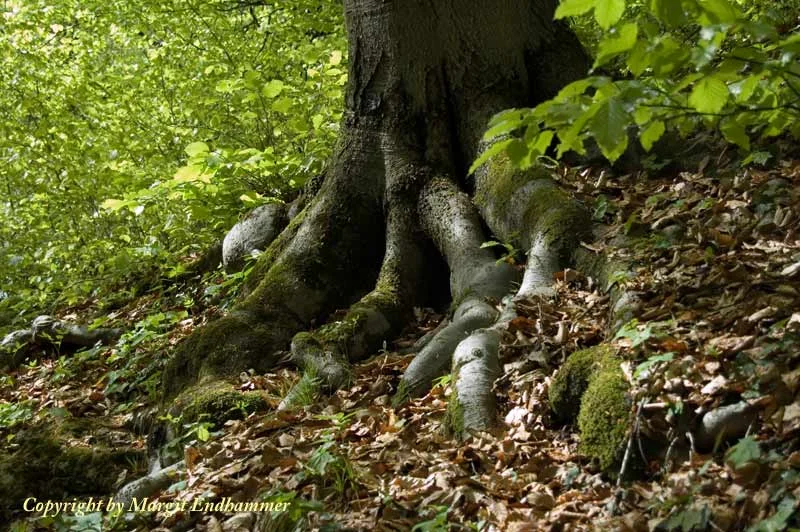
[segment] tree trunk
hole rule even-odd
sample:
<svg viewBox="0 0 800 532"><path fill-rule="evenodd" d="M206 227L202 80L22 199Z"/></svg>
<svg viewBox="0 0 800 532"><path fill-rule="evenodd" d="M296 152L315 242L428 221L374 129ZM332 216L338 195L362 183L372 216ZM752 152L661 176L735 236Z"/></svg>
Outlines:
<svg viewBox="0 0 800 532"><path fill-rule="evenodd" d="M348 382L348 363L371 355L402 328L434 282L431 265L444 256L450 270L450 287L455 309L451 322L418 355L402 382L398 400L426 391L432 379L446 371L456 347L476 329L494 326L490 332L477 333L461 351L459 375L467 379L461 388L485 397L497 364L488 359L474 365L474 356L495 356L503 319L495 306L519 279L515 270L479 245L486 240L484 221L494 233L531 251L520 296L548 292L553 270L569 257L581 229L589 226L582 210L550 180L536 172L516 172L507 164L492 164L469 179L466 171L481 149L480 140L490 116L506 108L530 106L553 96L563 85L584 76L590 63L576 38L563 23L551 21L556 1L506 0L492 3L478 0L344 0L349 44L350 70L342 134L321 189L264 252L252 275L250 292L229 315L200 329L180 346L164 373L165 399L170 401L196 383L236 376L246 369L268 370L290 345L291 359L314 376L323 387L334 388ZM491 414L464 414L470 429L491 424ZM335 309L350 306L345 316L306 333L316 322L326 320Z"/></svg>

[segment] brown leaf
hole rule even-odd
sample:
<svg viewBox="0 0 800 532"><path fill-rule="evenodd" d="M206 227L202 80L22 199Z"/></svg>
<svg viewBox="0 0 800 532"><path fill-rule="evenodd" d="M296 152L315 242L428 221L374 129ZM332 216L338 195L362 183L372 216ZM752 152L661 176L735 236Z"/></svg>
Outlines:
<svg viewBox="0 0 800 532"><path fill-rule="evenodd" d="M197 463L201 460L202 456L198 449L192 446L189 446L184 449L184 461L189 472L192 473Z"/></svg>
<svg viewBox="0 0 800 532"><path fill-rule="evenodd" d="M536 332L536 321L525 317L516 317L511 320L508 325L508 331L514 333L519 331L529 335L534 335Z"/></svg>

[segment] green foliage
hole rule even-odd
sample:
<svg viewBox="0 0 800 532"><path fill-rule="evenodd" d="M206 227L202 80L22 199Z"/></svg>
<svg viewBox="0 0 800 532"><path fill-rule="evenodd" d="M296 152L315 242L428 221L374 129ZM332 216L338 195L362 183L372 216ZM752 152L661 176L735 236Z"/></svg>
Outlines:
<svg viewBox="0 0 800 532"><path fill-rule="evenodd" d="M706 530L709 524L711 513L707 505L703 505L698 508L690 507L681 509L672 513L669 518L663 521L659 526L665 530L672 531L690 532L694 530Z"/></svg>
<svg viewBox="0 0 800 532"><path fill-rule="evenodd" d="M337 450L337 443L332 433L325 434L317 443L319 444L315 449L304 466L304 470L300 474L303 479L311 480L319 484L321 488L331 488L338 497L344 498L348 491L355 492L358 486L357 476L351 462Z"/></svg>
<svg viewBox="0 0 800 532"><path fill-rule="evenodd" d="M728 141L749 152L753 139L766 139L787 133L800 139L800 37L785 24L800 5L794 0L774 4L767 2L748 3L731 0L563 0L556 11L556 18L583 17L591 12L600 31L587 29L586 21L579 28L583 38L596 39L594 74L568 85L554 98L531 109L510 109L493 117L484 138L495 141L472 166L472 172L494 154L505 151L517 167L529 167L553 145L559 157L570 150L585 155L589 138L593 140L604 157L613 162L628 149L629 133L634 131L646 152L670 129L683 136L699 129L716 129ZM621 76L600 75L602 67L620 70Z"/></svg>
<svg viewBox="0 0 800 532"><path fill-rule="evenodd" d="M161 370L165 361L162 356L153 360L152 352L159 345L163 346L166 342L166 334L176 324L188 316L187 311L170 311L166 312L156 312L147 316L138 322L120 338L114 351L104 362L109 366L105 390L105 394L122 400L135 392L145 393L153 400L157 396ZM79 363L83 358L80 357L74 360ZM87 353L92 354L93 349Z"/></svg>
<svg viewBox="0 0 800 532"><path fill-rule="evenodd" d="M11 429L18 425L31 421L34 417L35 413L30 401L25 401L14 403L9 403L4 401L0 403L0 430L6 430Z"/></svg>
<svg viewBox="0 0 800 532"><path fill-rule="evenodd" d="M447 532L450 528L448 518L449 506L439 505L430 507L434 514L432 518L418 523L412 528L412 532Z"/></svg>
<svg viewBox="0 0 800 532"><path fill-rule="evenodd" d="M634 377L638 379L645 379L649 373L661 363L664 362L669 362L673 360L675 353L670 352L659 355L651 356L645 361L637 365L637 366L634 372Z"/></svg>
<svg viewBox="0 0 800 532"><path fill-rule="evenodd" d="M634 319L623 325L615 335L615 339L625 338L631 341L631 347L636 348L642 346L652 339L656 339L665 335L663 331L671 326L670 322L648 322L641 325L637 319Z"/></svg>
<svg viewBox="0 0 800 532"><path fill-rule="evenodd" d="M288 503L288 510L278 513L271 513L265 517L265 529L277 532L297 532L311 529L312 527L308 517L309 512L322 512L325 507L322 503L314 500L307 500L300 497L296 491L285 491L274 489L260 496L261 500L277 503Z"/></svg>
<svg viewBox="0 0 800 532"><path fill-rule="evenodd" d="M797 500L792 497L785 497L778 505L776 513L753 526L748 529L748 532L777 532L782 530L786 530L792 517L797 515L796 514L798 504Z"/></svg>
<svg viewBox="0 0 800 532"><path fill-rule="evenodd" d="M741 439L738 443L729 450L726 456L727 460L735 467L739 467L748 462L753 461L758 461L762 456L761 450L759 444L753 439L749 437L746 437Z"/></svg>
<svg viewBox="0 0 800 532"><path fill-rule="evenodd" d="M3 71L0 81L0 162L3 167L0 196L0 318L24 323L30 314L132 287L131 278L148 265L163 273L175 267L179 255L202 250L236 220L238 211L289 193L321 170L337 132L346 69L345 42L339 4L332 2L263 3L248 10L220 1L171 4L139 0L129 2L12 0L0 7L3 24L0 43Z"/></svg>
<svg viewBox="0 0 800 532"><path fill-rule="evenodd" d="M501 242L492 240L492 241L483 242L480 247L482 248L501 247L505 250L504 251L501 256L496 262L498 264L502 262L507 262L514 264L516 255L519 255L519 250L509 243Z"/></svg>
<svg viewBox="0 0 800 532"><path fill-rule="evenodd" d="M206 442L214 435L220 434L212 432L215 423L207 420L207 416L201 416L205 419L184 423L182 416L174 416L168 413L163 416L159 416L159 420L164 421L171 425L174 431L175 437L165 444L164 450L168 455L178 457L182 456L184 447L188 445L193 445Z"/></svg>

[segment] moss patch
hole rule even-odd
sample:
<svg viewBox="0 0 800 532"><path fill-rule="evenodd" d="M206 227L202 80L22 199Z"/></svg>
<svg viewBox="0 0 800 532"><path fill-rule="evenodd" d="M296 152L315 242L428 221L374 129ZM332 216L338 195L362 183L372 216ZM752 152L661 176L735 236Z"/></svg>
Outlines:
<svg viewBox="0 0 800 532"><path fill-rule="evenodd" d="M457 439L462 439L464 436L464 410L463 406L459 400L457 391L453 390L449 400L445 416L444 430L446 434ZM454 383L456 377L454 376Z"/></svg>
<svg viewBox="0 0 800 532"><path fill-rule="evenodd" d="M618 365L606 365L592 380L581 401L581 408L578 418L578 425L581 435L580 449L582 453L598 460L601 468L607 472L618 465L622 458L629 428L631 406L627 396L628 384L622 371Z"/></svg>
<svg viewBox="0 0 800 532"><path fill-rule="evenodd" d="M289 342L293 333L301 328L302 324L292 319L291 315L286 312L275 312L274 318L263 319L241 311L234 311L228 315L213 322L196 331L180 345L165 368L163 376L164 386L164 400L168 401L196 382L203 380L214 380L235 377L242 371L252 368L258 371L267 371L275 364L275 351Z"/></svg>
<svg viewBox="0 0 800 532"><path fill-rule="evenodd" d="M552 172L541 166L535 166L529 169L523 170L514 167L507 155L499 154L490 159L486 164L486 174L485 178L488 182L488 187L478 187L475 199L475 203L480 206L485 206L492 202L498 205L503 205L509 202L514 194L523 186L529 182L538 179L549 179Z"/></svg>
<svg viewBox="0 0 800 532"><path fill-rule="evenodd" d="M549 388L548 395L551 409L558 420L563 423L569 423L575 421L580 408L581 398L588 387L592 375L599 370L601 366L609 357L613 357L613 349L605 343L594 347L577 351L571 354L552 380Z"/></svg>
<svg viewBox="0 0 800 532"><path fill-rule="evenodd" d="M629 385L620 367L620 360L615 356L613 348L605 343L595 347L575 352L567 360L553 380L549 390L549 398L552 410L558 419L565 422L577 421L581 436L580 449L582 453L597 460L604 471L611 472L619 463L622 457L630 424L631 405L628 396Z"/></svg>
<svg viewBox="0 0 800 532"><path fill-rule="evenodd" d="M227 421L233 419L242 419L253 412L266 410L270 407L266 394L260 391L250 391L244 392L236 390L232 385L224 381L218 381L213 383L199 384L184 391L175 401L173 407L183 414L182 422L192 422L202 420L214 423L214 428L219 428Z"/></svg>
<svg viewBox="0 0 800 532"><path fill-rule="evenodd" d="M126 469L135 475L147 466L144 450L125 447L115 447L112 442L92 441L91 446L83 442L90 425L76 420L66 420L56 424L52 420L16 433L10 446L0 449L0 521L10 519L12 515L22 509L24 498L35 497L41 499L60 500L75 496L106 495L112 492L116 480L121 472ZM100 437L90 433L95 438Z"/></svg>

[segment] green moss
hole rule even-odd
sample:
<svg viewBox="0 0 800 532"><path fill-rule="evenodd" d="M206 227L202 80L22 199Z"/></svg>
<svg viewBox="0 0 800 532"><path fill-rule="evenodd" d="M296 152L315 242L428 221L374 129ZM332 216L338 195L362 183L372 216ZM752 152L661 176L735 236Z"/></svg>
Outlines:
<svg viewBox="0 0 800 532"><path fill-rule="evenodd" d="M348 350L350 340L356 333L360 324L365 320L365 315L356 308L352 308L342 320L328 323L319 328L313 335L321 346L335 346L341 353L346 354Z"/></svg>
<svg viewBox="0 0 800 532"><path fill-rule="evenodd" d="M84 443L90 424L71 419L57 423L50 420L47 425L41 424L18 432L8 447L0 449L0 521L21 510L24 499L28 497L36 497L40 499L64 500L72 496L106 495L111 492L120 473L126 469L134 475L146 467L146 457L143 450L116 446L113 441L102 441L102 434L92 435L95 441L89 446Z"/></svg>
<svg viewBox="0 0 800 532"><path fill-rule="evenodd" d="M522 227L532 235L539 235L545 238L545 245L555 247L563 255L574 249L581 239L585 238L591 226L588 212L552 179L552 171L542 166L536 166L523 170L513 167L507 156L501 155L493 158L487 165L487 172L481 178L475 198L475 203L481 207L494 206L498 208L512 203L515 195L524 185L532 184L528 202L520 216ZM511 235L499 235L507 240Z"/></svg>
<svg viewBox="0 0 800 532"><path fill-rule="evenodd" d="M583 454L598 460L600 467L607 472L613 472L622 459L630 423L631 406L627 394L629 387L624 375L618 364L614 365L609 364L604 367L592 380L582 399L580 412L578 416L578 426L581 434L580 449Z"/></svg>
<svg viewBox="0 0 800 532"><path fill-rule="evenodd" d="M549 401L555 416L563 422L573 422L576 418L581 435L580 451L597 460L605 471L611 471L621 457L629 427L630 405L627 393L629 387L613 348L607 344L597 346L575 352L570 356L551 382L549 390Z"/></svg>
<svg viewBox="0 0 800 532"><path fill-rule="evenodd" d="M188 387L201 380L213 380L238 376L240 372L252 368L258 371L266 371L272 367L276 359L274 353L280 345L287 344L292 334L301 328L302 324L294 320L288 312L275 312L269 315L269 319L262 319L246 312L234 311L228 315L207 325L196 331L179 346L165 368L163 376L165 400L170 400Z"/></svg>
<svg viewBox="0 0 800 532"><path fill-rule="evenodd" d="M464 436L464 410L463 406L459 400L457 392L454 389L449 399L445 418L444 429L447 434L457 439L462 439ZM456 377L454 375L454 383Z"/></svg>
<svg viewBox="0 0 800 532"><path fill-rule="evenodd" d="M565 424L574 421L580 409L581 398L588 387L590 379L595 372L599 370L603 361L613 354L613 350L604 343L598 346L577 351L570 355L554 377L549 387L548 396L551 408L557 419Z"/></svg>
<svg viewBox="0 0 800 532"><path fill-rule="evenodd" d="M405 379L401 379L398 386L397 390L394 395L392 399L392 404L393 408L398 408L403 405L407 402L410 396L409 385Z"/></svg>
<svg viewBox="0 0 800 532"><path fill-rule="evenodd" d="M182 422L193 422L201 419L212 422L218 428L231 419L241 419L254 412L268 409L269 405L265 393L258 391L250 391L244 392L235 390L233 386L223 381L197 385L185 391L175 400L174 407L183 414Z"/></svg>
<svg viewBox="0 0 800 532"><path fill-rule="evenodd" d="M567 252L571 253L578 245L581 239L588 238L591 221L588 212L565 191L560 188L555 182L548 178L532 192L522 220L525 227L535 228L535 232L543 236L545 240L545 245L552 247L561 251L562 255ZM568 256L561 259L566 260Z"/></svg>
<svg viewBox="0 0 800 532"><path fill-rule="evenodd" d="M244 293L248 294L255 290L270 269L276 262L278 258L295 236L300 226L304 220L308 211L308 206L297 214L259 257L256 264L245 282Z"/></svg>
<svg viewBox="0 0 800 532"><path fill-rule="evenodd" d="M507 155L499 154L486 163L486 175L481 179L487 181L487 186L479 187L475 200L476 204L480 206L486 206L490 200L498 205L503 205L509 202L515 193L523 186L529 182L538 179L550 179L551 171L541 166L536 166L523 170L514 167Z"/></svg>

